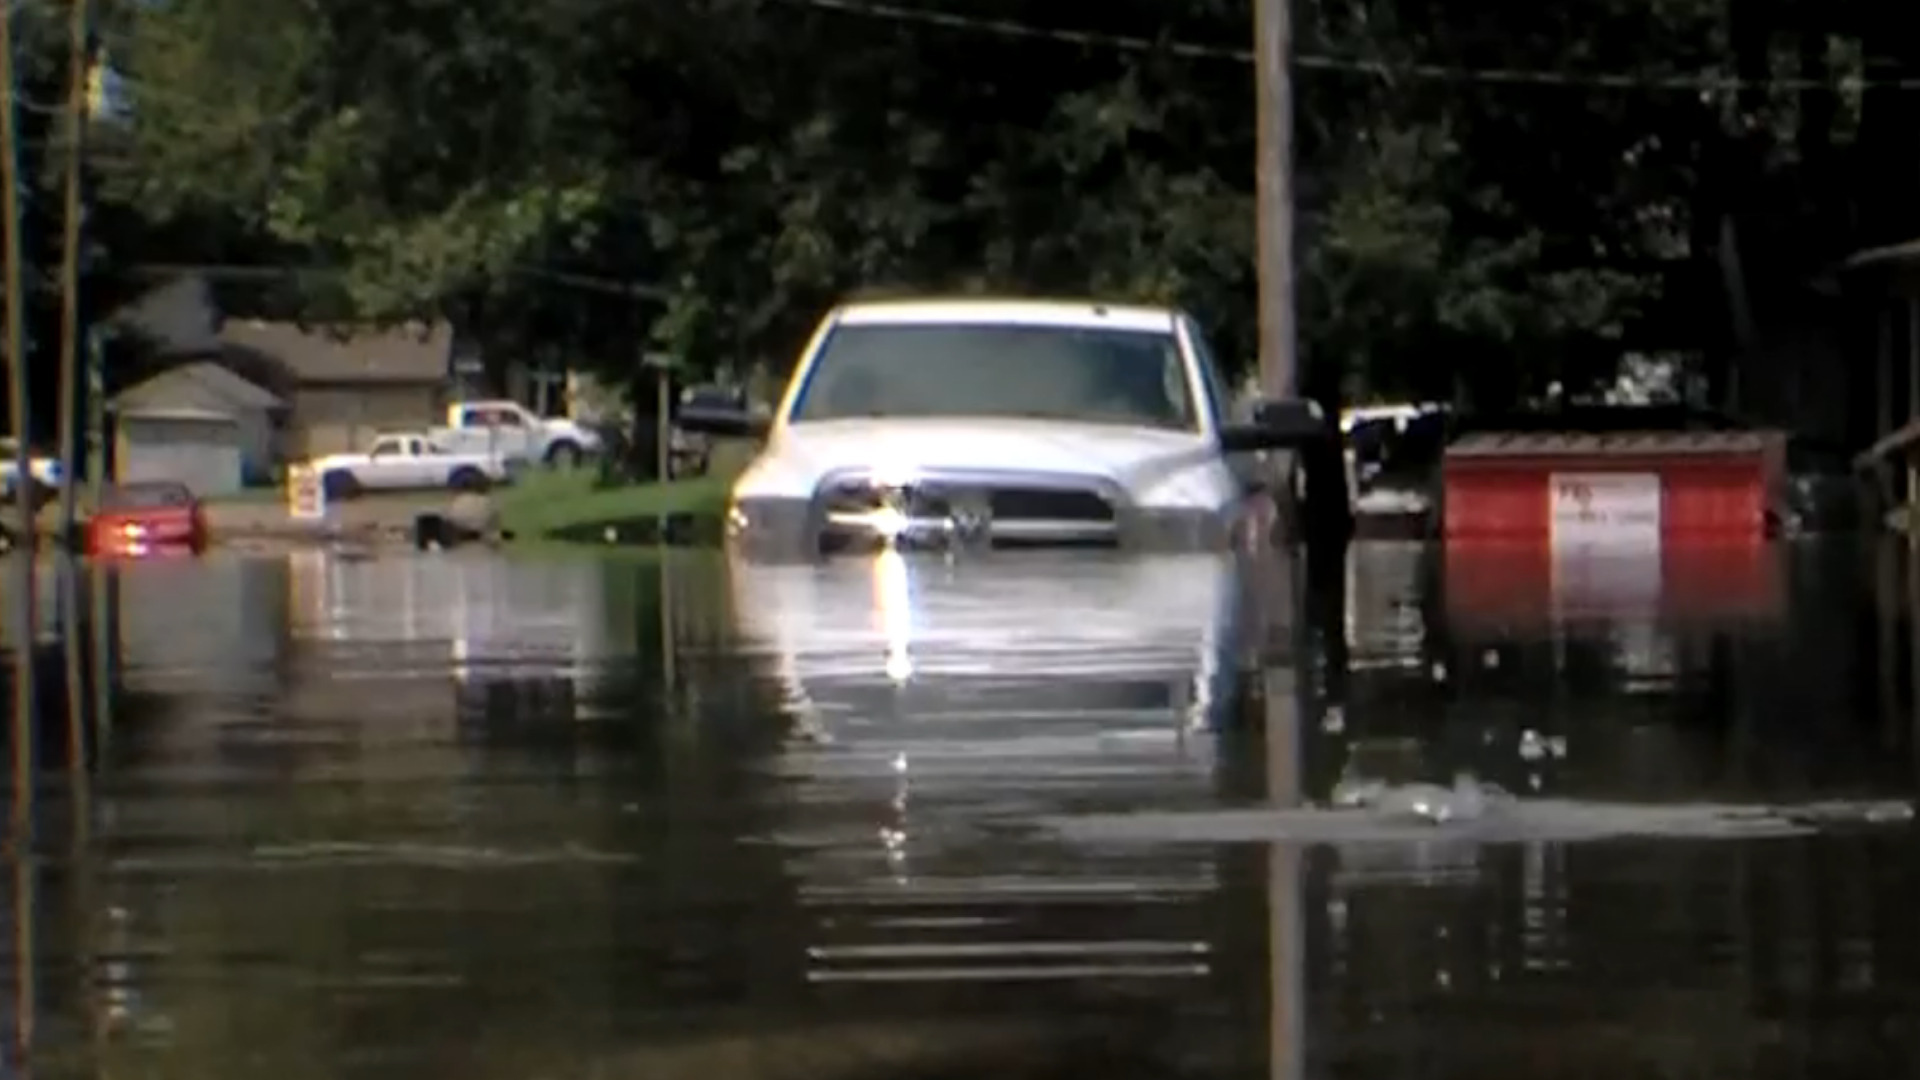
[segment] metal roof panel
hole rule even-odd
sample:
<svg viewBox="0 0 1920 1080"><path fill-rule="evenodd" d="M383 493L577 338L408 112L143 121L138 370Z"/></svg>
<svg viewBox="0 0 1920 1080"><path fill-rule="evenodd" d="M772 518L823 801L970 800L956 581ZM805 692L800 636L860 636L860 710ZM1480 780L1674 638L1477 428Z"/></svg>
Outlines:
<svg viewBox="0 0 1920 1080"><path fill-rule="evenodd" d="M1485 432L1466 435L1449 446L1446 452L1448 458L1616 457L1715 455L1760 453L1782 437L1782 433L1767 431L1737 431L1582 433L1517 433Z"/></svg>

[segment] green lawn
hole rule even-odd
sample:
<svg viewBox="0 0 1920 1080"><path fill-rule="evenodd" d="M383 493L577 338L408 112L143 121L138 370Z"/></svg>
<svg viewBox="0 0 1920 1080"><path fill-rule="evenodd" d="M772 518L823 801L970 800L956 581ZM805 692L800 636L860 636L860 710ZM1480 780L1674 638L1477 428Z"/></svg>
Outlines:
<svg viewBox="0 0 1920 1080"><path fill-rule="evenodd" d="M664 518L693 523L697 532L717 533L725 513L734 479L748 466L761 448L757 440L720 440L712 445L708 473L697 478L663 483L598 485L598 469L590 466L571 470L534 469L495 495L502 527L522 543L561 539L583 540L610 526L625 534L634 526L645 527Z"/></svg>
<svg viewBox="0 0 1920 1080"><path fill-rule="evenodd" d="M598 486L596 469L583 468L574 470L538 470L522 476L496 496L502 527L519 540L538 541L558 532L573 532L589 526L627 524L661 518L694 518L717 522L724 515L735 471L727 470L688 480L660 483Z"/></svg>

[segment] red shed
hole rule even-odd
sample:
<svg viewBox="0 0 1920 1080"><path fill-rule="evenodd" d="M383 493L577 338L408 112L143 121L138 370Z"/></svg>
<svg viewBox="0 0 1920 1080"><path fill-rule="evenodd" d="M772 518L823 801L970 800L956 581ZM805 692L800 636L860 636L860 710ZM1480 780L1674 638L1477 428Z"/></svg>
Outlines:
<svg viewBox="0 0 1920 1080"><path fill-rule="evenodd" d="M1677 541L1698 540L1760 542L1768 536L1770 516L1784 487L1785 437L1777 432L1663 432L1591 434L1473 434L1448 447L1443 463L1444 535L1448 541L1530 541L1546 547L1663 547Z"/></svg>

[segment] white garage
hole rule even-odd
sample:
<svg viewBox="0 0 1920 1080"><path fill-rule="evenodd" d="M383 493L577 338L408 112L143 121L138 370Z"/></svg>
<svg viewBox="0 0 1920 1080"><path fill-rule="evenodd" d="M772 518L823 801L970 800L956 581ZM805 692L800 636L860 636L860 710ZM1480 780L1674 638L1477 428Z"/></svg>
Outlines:
<svg viewBox="0 0 1920 1080"><path fill-rule="evenodd" d="M119 413L115 452L115 479L125 482L169 480L183 483L198 496L211 497L230 495L242 491L244 458L242 426L236 418L213 411L180 408Z"/></svg>

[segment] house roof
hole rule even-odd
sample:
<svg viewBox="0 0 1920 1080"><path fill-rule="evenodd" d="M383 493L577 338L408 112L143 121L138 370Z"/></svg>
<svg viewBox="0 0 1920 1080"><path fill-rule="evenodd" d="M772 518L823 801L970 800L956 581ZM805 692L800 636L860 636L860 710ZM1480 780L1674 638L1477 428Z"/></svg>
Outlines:
<svg viewBox="0 0 1920 1080"><path fill-rule="evenodd" d="M454 337L451 326L443 321L434 324L416 323L379 331L328 327L303 327L295 323L229 319L220 327L219 340L226 348L255 354L276 362L298 383L434 383L448 377Z"/></svg>
<svg viewBox="0 0 1920 1080"><path fill-rule="evenodd" d="M214 362L200 361L174 367L147 379L115 395L108 405L110 409L124 415L153 415L160 412L204 411L232 417L244 412L277 409L286 405L282 398Z"/></svg>

